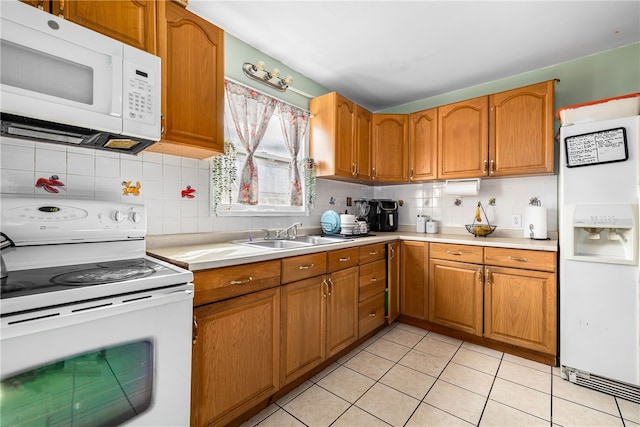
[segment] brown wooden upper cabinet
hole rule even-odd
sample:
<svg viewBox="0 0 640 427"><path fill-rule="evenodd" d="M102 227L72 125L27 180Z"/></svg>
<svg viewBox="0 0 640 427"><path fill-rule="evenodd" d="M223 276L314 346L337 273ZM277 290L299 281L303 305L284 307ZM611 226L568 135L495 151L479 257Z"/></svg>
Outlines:
<svg viewBox="0 0 640 427"><path fill-rule="evenodd" d="M382 182L408 182L408 115L402 114L373 114L372 139L372 180Z"/></svg>
<svg viewBox="0 0 640 427"><path fill-rule="evenodd" d="M438 108L438 178L445 179L496 176L511 176L553 173L554 163L554 123L553 119L554 97L554 81L548 81L524 87L443 106Z"/></svg>
<svg viewBox="0 0 640 427"><path fill-rule="evenodd" d="M348 99L335 92L333 92L311 99L309 106L312 117L310 121L310 154L317 164L317 177L327 177L352 181L369 180L371 176L371 157L370 152L371 130L371 113Z"/></svg>
<svg viewBox="0 0 640 427"><path fill-rule="evenodd" d="M157 5L158 9L158 55L162 60L162 111L164 116L162 140L150 147L149 151L195 158L206 158L224 151L223 133L224 107L224 31L173 2L159 1Z"/></svg>
<svg viewBox="0 0 640 427"><path fill-rule="evenodd" d="M421 181L433 179L437 178L437 138L438 134L437 123L437 108L427 109L409 115L409 181Z"/></svg>
<svg viewBox="0 0 640 427"><path fill-rule="evenodd" d="M150 0L125 0L117 1L113 0L101 1L72 0L52 1L52 14L61 15L66 19L137 48L151 53L156 54L156 1Z"/></svg>

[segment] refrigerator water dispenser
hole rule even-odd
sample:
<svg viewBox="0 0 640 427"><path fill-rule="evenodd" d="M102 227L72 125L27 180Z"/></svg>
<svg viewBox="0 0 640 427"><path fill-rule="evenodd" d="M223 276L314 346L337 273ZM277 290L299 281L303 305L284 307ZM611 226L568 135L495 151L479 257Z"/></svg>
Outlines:
<svg viewBox="0 0 640 427"><path fill-rule="evenodd" d="M567 240L572 243L567 249L566 258L581 261L622 264L638 264L638 205L609 204L611 205L568 205L566 211L567 231L571 234Z"/></svg>

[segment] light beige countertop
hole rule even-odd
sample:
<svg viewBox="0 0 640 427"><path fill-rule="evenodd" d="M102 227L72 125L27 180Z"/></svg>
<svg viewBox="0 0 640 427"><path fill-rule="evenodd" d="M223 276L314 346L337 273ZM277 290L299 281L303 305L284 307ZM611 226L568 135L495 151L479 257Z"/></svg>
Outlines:
<svg viewBox="0 0 640 427"><path fill-rule="evenodd" d="M147 254L175 264L192 271L196 271L277 259L294 256L322 252L352 247L398 240L406 240L458 244L491 247L558 252L558 240L534 240L530 239L498 236L476 237L470 234L447 233L429 234L401 231L396 232L371 232L375 236L347 239L343 242L289 249L273 249L253 247L232 243L231 240L237 240L237 236L222 242L217 239L209 243L201 241L207 237L192 235L182 235L169 238L162 236L147 236ZM301 232L300 235L320 233Z"/></svg>

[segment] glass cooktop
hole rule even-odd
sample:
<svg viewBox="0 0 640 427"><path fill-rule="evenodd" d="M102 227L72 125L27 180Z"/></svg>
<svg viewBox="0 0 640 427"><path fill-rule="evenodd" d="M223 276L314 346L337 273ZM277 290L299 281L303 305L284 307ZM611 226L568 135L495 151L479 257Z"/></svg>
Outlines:
<svg viewBox="0 0 640 427"><path fill-rule="evenodd" d="M125 282L152 276L160 276L171 273L169 269L157 263L145 258L133 259L43 268L15 271L10 271L8 277L2 280L0 284L0 298L4 299L91 286Z"/></svg>

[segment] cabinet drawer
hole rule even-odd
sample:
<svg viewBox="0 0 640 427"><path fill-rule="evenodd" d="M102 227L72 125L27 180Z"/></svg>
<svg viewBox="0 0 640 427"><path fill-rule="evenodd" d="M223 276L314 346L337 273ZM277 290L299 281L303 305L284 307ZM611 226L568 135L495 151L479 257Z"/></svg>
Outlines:
<svg viewBox="0 0 640 427"><path fill-rule="evenodd" d="M194 283L195 287L194 298L194 306L196 306L237 296L254 292L260 290L278 286L280 285L280 261L278 260L220 268L210 270L194 272Z"/></svg>
<svg viewBox="0 0 640 427"><path fill-rule="evenodd" d="M364 336L379 326L385 324L385 295L384 292L372 297L360 303L359 304L359 338Z"/></svg>
<svg viewBox="0 0 640 427"><path fill-rule="evenodd" d="M462 245L438 243L430 243L430 257L432 258L480 264L483 263L483 247L479 246Z"/></svg>
<svg viewBox="0 0 640 427"><path fill-rule="evenodd" d="M485 248L484 264L491 265L544 271L555 272L556 268L556 252L524 250L497 248Z"/></svg>
<svg viewBox="0 0 640 427"><path fill-rule="evenodd" d="M386 249L386 243L379 243L381 244L376 244L364 246L360 247L359 252L359 260L360 264L366 263L382 259L384 259L386 254L385 247Z"/></svg>
<svg viewBox="0 0 640 427"><path fill-rule="evenodd" d="M349 248L345 249L328 252L328 272L332 272L358 265L359 259L359 248Z"/></svg>
<svg viewBox="0 0 640 427"><path fill-rule="evenodd" d="M384 291L386 287L386 265L385 260L381 260L365 264L360 266L359 291L359 301L363 301L371 297L376 294Z"/></svg>
<svg viewBox="0 0 640 427"><path fill-rule="evenodd" d="M304 279L327 273L327 257L326 252L299 256L282 259L282 284Z"/></svg>

